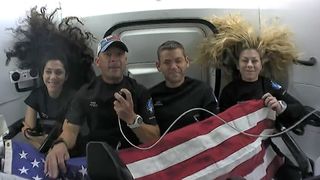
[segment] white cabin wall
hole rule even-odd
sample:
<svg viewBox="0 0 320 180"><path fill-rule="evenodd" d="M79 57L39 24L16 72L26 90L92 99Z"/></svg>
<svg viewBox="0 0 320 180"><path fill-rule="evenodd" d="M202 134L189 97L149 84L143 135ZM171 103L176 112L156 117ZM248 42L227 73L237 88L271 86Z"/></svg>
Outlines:
<svg viewBox="0 0 320 180"><path fill-rule="evenodd" d="M319 46L320 38L320 1L316 0L291 0L285 8L269 10L265 9L261 10L261 18L276 17L280 17L280 22L289 26L293 32L296 44L301 54L300 57L301 60L306 60L312 57L316 57L317 61L316 65L311 67L299 65L294 65L292 69L291 76L289 76L289 92L302 103L320 110L320 66L320 44ZM308 125L305 128L305 132L303 136L299 136L291 133L296 141L305 153L313 160L317 159L320 155L319 147L317 148L320 143L320 137L319 139L320 128ZM280 144L282 142L276 141Z"/></svg>
<svg viewBox="0 0 320 180"><path fill-rule="evenodd" d="M295 41L299 51L301 53L300 58L302 60L306 60L312 57L316 57L318 61L316 65L312 67L305 66L299 65L294 65L291 74L289 81L289 92L302 102L302 104L317 108L316 107L320 108L320 69L320 44L319 46L320 38L320 32L319 34L320 26L320 12L319 14L320 6L320 1L316 0L290 0L286 5L279 9L261 9L261 19L273 17L279 17L281 23L287 25L291 29L294 34Z"/></svg>
<svg viewBox="0 0 320 180"><path fill-rule="evenodd" d="M122 22L126 22L136 20L160 19L169 18L205 18L210 17L214 15L218 16L230 13L239 13L243 15L248 18L248 20L254 24L258 24L259 20L259 13L258 9L215 9L213 6L212 8L202 9L173 9L163 10L143 11L122 13L112 14L108 14L96 16L84 17L82 19L89 31L93 33L98 39L102 38L104 34L108 29L114 25ZM93 46L96 47L96 45Z"/></svg>

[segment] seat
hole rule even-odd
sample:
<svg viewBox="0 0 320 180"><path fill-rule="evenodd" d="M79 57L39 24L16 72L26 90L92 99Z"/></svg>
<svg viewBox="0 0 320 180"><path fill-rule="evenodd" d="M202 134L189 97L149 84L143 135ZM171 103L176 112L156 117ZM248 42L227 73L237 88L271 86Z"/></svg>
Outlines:
<svg viewBox="0 0 320 180"><path fill-rule="evenodd" d="M133 178L129 170L128 169L122 162L118 156L117 153L111 146L104 142L89 142L86 147L87 157L88 173L90 178L96 180L106 180L104 179L113 180L133 180Z"/></svg>
<svg viewBox="0 0 320 180"><path fill-rule="evenodd" d="M297 168L301 173L302 178L310 179L314 176L320 175L320 174L315 173L319 165L315 167L315 164L312 159L309 158L303 150L302 150L289 132L288 132L281 134L281 138L288 149L292 155L297 164ZM318 127L320 123L320 115L319 117L320 112L315 110L314 108L307 106L305 106L305 112L311 114L297 127L303 131L299 131L299 133L293 132L298 135L302 135L304 134L300 132L304 132L304 128L306 124L307 124ZM283 132L287 129L286 127L279 123L278 122L278 127L279 131Z"/></svg>
<svg viewBox="0 0 320 180"><path fill-rule="evenodd" d="M298 166L297 168L300 172L303 179L304 178L312 176L312 160L307 157L307 156L302 150L293 138L288 132L286 132L281 135L281 138L291 153ZM282 132L286 130L286 128L282 125L280 123L281 130Z"/></svg>

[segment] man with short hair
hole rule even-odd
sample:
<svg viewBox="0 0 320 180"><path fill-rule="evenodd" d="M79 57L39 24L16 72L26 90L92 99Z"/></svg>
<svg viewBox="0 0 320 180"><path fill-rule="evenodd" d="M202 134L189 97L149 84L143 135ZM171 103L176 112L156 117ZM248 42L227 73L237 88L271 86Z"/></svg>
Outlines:
<svg viewBox="0 0 320 180"><path fill-rule="evenodd" d="M123 138L119 128L120 123L123 132L130 141L135 144L145 143L159 139L159 128L155 119L152 100L146 88L136 82L135 80L123 75L126 68L128 47L116 36L108 36L100 41L98 47L97 56L95 61L97 66L101 71L101 76L97 77L90 83L85 85L79 90L75 96L65 120L63 127L63 131L46 157L45 172L52 178L57 178L59 171L66 172L65 160L69 159L69 155L68 150L74 147L81 125L86 121L89 128L89 141L102 141L106 142L115 148L125 148L130 146L128 142Z"/></svg>
<svg viewBox="0 0 320 180"><path fill-rule="evenodd" d="M158 47L157 53L158 57L156 64L158 71L162 73L166 81L161 82L150 89L150 92L154 102L155 112L160 129L161 134L163 134L179 115L192 108L203 108L215 113L217 113L217 102L213 92L212 88L203 82L186 76L186 71L188 68L190 63L188 58L186 55L183 45L176 41L167 41ZM197 110L189 113L184 116L178 121L173 126L169 131L172 131L206 118L211 116L209 113Z"/></svg>

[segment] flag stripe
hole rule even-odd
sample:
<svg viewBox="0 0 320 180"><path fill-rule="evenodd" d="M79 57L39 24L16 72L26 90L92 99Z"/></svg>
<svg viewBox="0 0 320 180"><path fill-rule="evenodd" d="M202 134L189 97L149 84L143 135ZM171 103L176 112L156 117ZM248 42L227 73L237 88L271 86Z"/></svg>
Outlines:
<svg viewBox="0 0 320 180"><path fill-rule="evenodd" d="M251 180L259 179L263 179L267 174L267 169L273 161L277 156L277 155L272 148L272 147L273 146L269 145L265 152L263 159L263 160L260 165L259 165L251 172L247 175L246 174L245 179L249 179L247 180L253 179Z"/></svg>
<svg viewBox="0 0 320 180"><path fill-rule="evenodd" d="M227 140L232 141L233 137L239 134L239 133L225 124L224 124L214 129L211 125L211 132L194 138L182 144L175 146L171 146L170 142L163 141L165 145L168 150L165 151L155 156L152 154L158 154L150 150L141 152L140 150L136 150L131 156L130 161L137 161L133 163L127 163L127 166L135 178L144 177L156 173L158 178L162 170L170 171L170 167L182 162L184 167L189 167L186 161L187 160L192 162L192 159L200 153L206 152L209 153L209 149L217 146ZM246 115L246 116L237 118L230 123L243 131L251 128L264 129L272 124L272 120L265 120L264 118L268 117L269 109L264 108L257 110L257 106L256 111ZM214 118L209 118L211 119L205 120L211 123L220 121ZM137 158L133 154L139 152L140 156L146 156ZM227 152L224 157L218 151L220 159L226 158ZM260 122L263 122L264 126L260 127L256 125ZM178 131L182 134L186 135L185 131ZM127 156L120 156L125 161ZM231 148L230 152L234 152L236 150ZM190 129L184 129L189 133ZM266 134L269 134L273 131L271 130ZM235 142L238 140L234 140L233 145L235 145ZM243 139L250 139L250 137L247 137ZM126 155L131 154L126 151ZM204 122L203 124L208 124L208 122ZM258 134L261 132L253 133L254 134ZM255 139L256 138L251 138L251 141ZM260 143L261 145L261 138L259 138ZM142 158L146 158L142 160L138 160ZM234 114L232 113L224 113L227 114ZM211 156L204 157L202 158L207 158ZM240 155L235 154L236 157ZM175 137L171 140L174 141ZM192 128L196 130L196 127ZM238 148L243 146L240 145ZM171 135L170 133L167 137ZM209 168L211 172L212 169ZM190 172L187 170L188 174ZM211 160L211 164L213 163Z"/></svg>
<svg viewBox="0 0 320 180"><path fill-rule="evenodd" d="M256 138L250 137L241 134L237 136L234 136L231 138L225 141L218 146L201 153L201 157L197 156L190 159L194 159L193 161L187 164L184 162L183 166L193 166L196 171L198 171L209 166L215 162L221 161L220 163L227 159L228 157L229 156L233 154L237 157L241 157L242 153L241 150L238 155L236 151L238 151L242 148L247 148L249 152L254 147L249 144L254 142ZM266 132L261 132L263 129L261 125L265 123L259 123L260 127L258 126L255 127L246 132L248 133L257 134L271 134L269 133L274 131L272 129L266 130L264 131ZM236 160L232 159L231 158L230 162L225 162L229 164L231 163L235 163ZM187 169L187 172L194 172L192 171ZM199 159L203 159L205 161L199 161ZM195 167L194 164L198 164ZM262 137L259 141L261 141Z"/></svg>
<svg viewBox="0 0 320 180"><path fill-rule="evenodd" d="M224 180L231 177L243 177L248 180L267 179L271 179L275 176L276 171L283 163L284 162L282 157L278 156L269 143L265 141L264 145L267 147L263 146L261 151L256 155L241 164L235 168L230 172L219 177L215 179L218 180Z"/></svg>
<svg viewBox="0 0 320 180"><path fill-rule="evenodd" d="M121 158L125 164L129 164L152 156L155 156L165 151L170 148L186 142L192 139L197 136L206 135L216 128L222 125L226 126L223 122L215 117L212 117L204 121L190 125L176 131L170 133L165 136L151 151L147 150L142 153L139 150L125 149L119 152ZM253 123L249 121L252 120L256 121L255 117L260 115L257 112L255 115L256 110L264 107L263 103L259 101L251 101L245 107L238 105L232 107L232 111L226 111L218 115L227 122L233 121L240 118L244 116L248 116L248 123ZM148 144L141 147L149 146L151 144ZM274 119L274 117L270 117L270 119ZM184 132L188 132L187 136ZM196 131L195 129L200 129ZM251 125L254 126L254 123Z"/></svg>
<svg viewBox="0 0 320 180"><path fill-rule="evenodd" d="M238 176L243 177L253 171L255 168L256 167L263 162L263 157L265 153L265 146L262 146L262 148L260 152L251 158L247 160L240 164L231 171L228 173L223 175L216 178L216 180L224 180L231 177L236 177ZM264 141L263 145L267 144Z"/></svg>
<svg viewBox="0 0 320 180"><path fill-rule="evenodd" d="M233 136L237 135L239 133L226 124L224 124L213 130L208 134L198 136L186 142L171 148L165 151L158 155L132 163L126 165L136 178L142 177L162 170L166 168L186 160L200 153L216 146ZM256 117L258 113L258 117L266 117L266 113L270 110L264 108L250 114L246 117L242 117L237 119L233 121L232 125L243 131L255 126L259 121L264 120ZM149 151L145 151L142 153L138 150L141 155L146 155ZM248 119L251 120L255 120L255 122L248 123ZM162 141L165 142L167 147L171 145L168 142ZM152 166L145 166L145 164L155 164ZM212 120L216 121L216 119L208 119ZM169 161L173 159L176 161ZM255 118L251 118L252 115ZM145 167L147 168L140 168Z"/></svg>
<svg viewBox="0 0 320 180"><path fill-rule="evenodd" d="M217 166L221 167L223 164L226 168L231 164L235 165L238 162L242 161L232 158L228 160L228 156L233 153L235 158L241 158L242 154L246 154L241 151L236 153L231 147L227 147L238 141L240 145L238 149L245 147L245 151L255 151L253 147L255 147L254 145L250 145L250 143L254 143L252 138L246 138L249 143L243 142L239 142L237 137L233 137L232 140L228 140L222 144L215 148L210 149L200 154L180 163L180 165L172 166L162 171L152 174L148 176L144 176L143 179L152 179L156 177L160 177L162 179L166 179L172 177L169 175L174 174L174 178L181 179L211 165L217 161ZM258 139L257 143L260 143ZM146 163L145 166L149 166ZM265 130L268 131L270 130Z"/></svg>
<svg viewBox="0 0 320 180"><path fill-rule="evenodd" d="M211 165L204 169L193 174L192 175L185 178L183 179L190 179L188 180L197 179L213 179L218 177L224 174L229 172L237 166L256 155L257 154L262 150L261 147L261 138L258 138L257 140L247 146L244 147L232 154L226 158L216 163ZM262 134L268 134L268 131L270 132L270 130L265 130Z"/></svg>
<svg viewBox="0 0 320 180"><path fill-rule="evenodd" d="M268 166L272 161L275 158L276 154L273 150L271 146L269 146L267 150L263 159L263 162L258 166L252 172L246 176L244 176L248 179L262 179L266 174L267 173L266 170Z"/></svg>
<svg viewBox="0 0 320 180"><path fill-rule="evenodd" d="M280 167L284 164L284 157L280 157L282 156L277 155L270 164L267 168L267 173L265 177L262 179L268 180L273 178L277 172Z"/></svg>

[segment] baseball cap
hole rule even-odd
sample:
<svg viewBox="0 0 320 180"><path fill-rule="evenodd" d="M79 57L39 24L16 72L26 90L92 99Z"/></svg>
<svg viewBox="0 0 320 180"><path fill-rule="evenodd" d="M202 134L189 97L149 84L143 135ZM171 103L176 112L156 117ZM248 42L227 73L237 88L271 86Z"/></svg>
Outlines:
<svg viewBox="0 0 320 180"><path fill-rule="evenodd" d="M127 52L128 52L128 49L126 45L120 40L119 36L115 35L111 35L109 36L108 36L104 38L99 42L97 50L97 54L98 56L100 52L105 52L108 48L109 47L112 45L113 46L115 46Z"/></svg>

